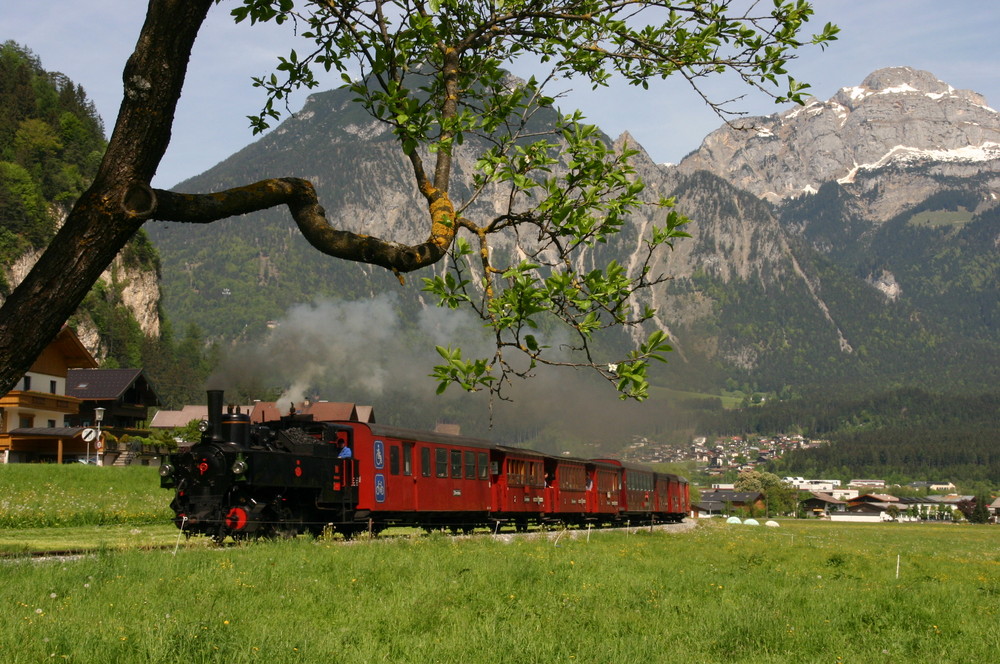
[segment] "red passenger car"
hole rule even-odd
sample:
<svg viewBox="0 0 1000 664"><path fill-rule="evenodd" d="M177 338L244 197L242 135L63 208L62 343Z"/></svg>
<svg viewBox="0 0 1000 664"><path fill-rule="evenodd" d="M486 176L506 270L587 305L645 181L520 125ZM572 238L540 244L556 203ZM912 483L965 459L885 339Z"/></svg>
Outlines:
<svg viewBox="0 0 1000 664"><path fill-rule="evenodd" d="M656 492L657 504L656 511L669 521L679 522L690 512L689 485L687 480L676 475L656 473Z"/></svg>
<svg viewBox="0 0 1000 664"><path fill-rule="evenodd" d="M492 490L492 507L495 518L502 521L511 519L518 528L523 530L530 521L536 521L544 514L549 511L546 505L545 455L525 449L502 447L493 447L491 454Z"/></svg>
<svg viewBox="0 0 1000 664"><path fill-rule="evenodd" d="M382 526L397 523L428 527L463 527L471 523L483 523L492 508L489 463L491 445L484 440L427 432L417 432L383 425L344 422L354 430L353 453L358 481L356 520L375 518Z"/></svg>

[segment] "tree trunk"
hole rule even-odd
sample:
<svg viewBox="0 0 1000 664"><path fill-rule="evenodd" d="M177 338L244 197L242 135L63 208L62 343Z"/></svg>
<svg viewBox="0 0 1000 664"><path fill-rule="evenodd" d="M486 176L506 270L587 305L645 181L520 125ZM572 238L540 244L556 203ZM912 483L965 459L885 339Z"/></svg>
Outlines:
<svg viewBox="0 0 1000 664"><path fill-rule="evenodd" d="M156 207L155 196L149 185L169 142L176 104L179 99L193 43L214 0L150 0L146 20L135 48L124 69L124 97L109 145L92 186L80 197L67 220L28 275L0 308L0 395L11 390L84 299L89 290Z"/></svg>

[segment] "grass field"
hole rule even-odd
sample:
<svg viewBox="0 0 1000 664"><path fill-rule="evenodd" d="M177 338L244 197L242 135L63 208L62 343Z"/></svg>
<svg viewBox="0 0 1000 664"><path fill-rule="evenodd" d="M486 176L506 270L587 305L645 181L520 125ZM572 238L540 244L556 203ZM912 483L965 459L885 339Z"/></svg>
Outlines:
<svg viewBox="0 0 1000 664"><path fill-rule="evenodd" d="M74 560L2 560L0 661L10 662L730 662L992 662L1000 651L1000 563L999 530L986 526L922 525L848 525L790 522L776 529L712 523L686 533L594 532L587 536L498 540L487 535L455 540L439 536L344 543L300 539L217 549L102 551Z"/></svg>
<svg viewBox="0 0 1000 664"><path fill-rule="evenodd" d="M103 525L141 525L167 522L171 517L169 492L159 488L159 479L156 468L139 466L123 467L102 467L73 464L58 465L52 464L0 464L0 528L32 528Z"/></svg>
<svg viewBox="0 0 1000 664"><path fill-rule="evenodd" d="M124 511L133 522L38 527L2 525L0 543L22 540L87 543L94 553L70 558L0 558L0 662L186 663L207 662L524 662L833 663L996 662L1000 651L1000 529L992 526L937 524L848 524L788 520L779 528L749 527L707 520L688 532L604 531L578 534L551 532L526 537L402 537L351 542L299 539L217 548L200 539L174 550L178 533L164 519L141 523L147 501L168 501L147 476L136 475L134 496L126 498L96 487L114 513ZM7 468L0 467L2 500L30 496L40 511L53 511L70 524L80 520L67 505L78 504L89 520L107 518L71 486L94 490L92 468L74 468L52 484L48 500L11 484ZM132 480L109 474L119 489Z"/></svg>

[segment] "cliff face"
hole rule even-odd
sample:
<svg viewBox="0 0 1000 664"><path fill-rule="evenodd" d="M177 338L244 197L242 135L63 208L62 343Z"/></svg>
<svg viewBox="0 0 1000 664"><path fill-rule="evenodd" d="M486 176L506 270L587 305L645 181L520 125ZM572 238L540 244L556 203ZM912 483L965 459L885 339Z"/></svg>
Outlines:
<svg viewBox="0 0 1000 664"><path fill-rule="evenodd" d="M100 277L98 288L112 307L122 306L146 337L158 338L161 332L160 295L160 276L155 264L145 264L132 258L127 248ZM108 330L99 330L86 301L71 321L85 347L100 361L107 357L110 340L106 337ZM23 255L9 265L0 267L7 284L12 290L22 281L40 256L41 251L32 251ZM60 225L65 218L64 211L59 217Z"/></svg>
<svg viewBox="0 0 1000 664"><path fill-rule="evenodd" d="M770 116L750 118L711 133L698 149L677 166L683 172L705 169L762 198L778 203L793 197L815 193L823 183L835 181L863 201L868 219L881 223L942 188L945 180L992 173L987 186L994 191L1000 189L1000 114L988 106L985 99L974 92L955 89L928 73L903 66L875 71L858 86L843 88L828 101L813 100L805 106ZM988 196L983 203L993 204Z"/></svg>

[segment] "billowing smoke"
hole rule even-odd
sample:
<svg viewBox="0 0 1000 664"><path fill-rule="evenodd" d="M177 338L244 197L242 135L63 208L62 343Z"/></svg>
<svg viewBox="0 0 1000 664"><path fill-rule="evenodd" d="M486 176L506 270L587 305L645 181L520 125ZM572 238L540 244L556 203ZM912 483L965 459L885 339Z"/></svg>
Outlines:
<svg viewBox="0 0 1000 664"><path fill-rule="evenodd" d="M433 382L428 376L440 358L434 350L434 345L463 344L463 352L470 356L489 351L481 324L467 313L438 309L423 309L415 322L403 320L397 297L390 295L379 295L370 300L348 302L325 299L293 306L262 341L235 349L224 358L220 368L210 380L210 387L269 393L280 391L279 403L319 397L330 400L355 401L361 396L378 399L390 391L433 391Z"/></svg>
<svg viewBox="0 0 1000 664"><path fill-rule="evenodd" d="M644 405L620 403L611 388L580 369L537 369L533 380L517 381L507 395L513 401L490 401L485 394L468 394L453 386L441 396L434 395L437 384L429 375L441 359L434 346L460 346L465 358L490 357L496 350L490 329L468 311L426 307L407 318L397 297L388 293L363 301L322 300L293 306L264 339L250 346L231 349L210 381L209 387L237 393L244 399L278 400L281 409L309 398L373 405L378 422L425 429L443 420L461 424L463 433L538 446L541 439L561 451L566 440L626 441L631 430L644 427L656 413ZM542 341L558 352L558 341Z"/></svg>

